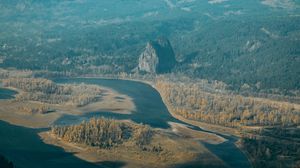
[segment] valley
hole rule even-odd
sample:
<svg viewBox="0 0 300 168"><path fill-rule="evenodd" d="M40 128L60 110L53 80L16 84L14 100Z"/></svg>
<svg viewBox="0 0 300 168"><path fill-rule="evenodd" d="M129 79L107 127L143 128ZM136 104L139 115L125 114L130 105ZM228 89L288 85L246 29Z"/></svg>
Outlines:
<svg viewBox="0 0 300 168"><path fill-rule="evenodd" d="M65 110L59 108L59 105L51 106L51 108L57 107L54 112L41 114L29 114L18 116L15 111L22 111L22 109L18 110L14 109L8 111L7 108L1 108L1 119L9 122L13 124L37 129L44 128L48 128L51 126L63 126L79 124L83 121L87 121L94 117L110 117L123 120L129 123L134 122L148 124L155 129L155 135L150 143L159 144L162 148L164 152L156 154L152 152L142 150L131 145L131 141L125 143L124 146L117 146L110 149L100 149L96 147L88 147L59 140L49 132L42 132L38 133L45 143L61 147L67 152L76 152L76 157L94 163L101 163L108 160L112 162L120 162L128 164L129 167L137 167L151 165L156 165L159 167L168 167L175 164L184 164L189 161L199 164L221 166L223 161L219 159L212 154L202 145L198 142L198 138L188 137L180 132L186 132L185 125L182 131L173 132L167 122L174 120L169 114L162 103L153 102L148 108L144 107L148 100L158 96L157 93L149 95L151 87L143 84L114 80L80 78L78 79L57 79L56 82L63 83L81 83L81 80L93 85L101 83L100 88L113 88L118 94L132 93L128 95L136 97L135 102L137 109L132 109L131 113L117 113L111 110L101 112L101 105L97 110L78 113L72 112L65 107ZM223 141L213 134L205 141L217 144ZM149 97L144 100L137 101L138 97L144 94L139 91L146 92L142 90L147 90ZM145 162L145 159L151 157L150 162ZM27 104L34 108L34 102ZM17 157L18 156L11 155L7 155L11 158ZM109 160L113 155L116 160ZM8 107L18 107L10 104ZM124 152L130 156L124 157ZM199 135L206 135L205 131ZM4 116L9 114L12 113L10 117ZM177 145L179 149L172 148ZM4 153L9 153L10 149ZM100 154L95 156L95 152ZM159 97L154 98L158 101ZM17 100L7 100L10 101L19 101ZM141 89L136 91L137 87ZM7 101L1 101L2 104ZM33 126L29 123L35 123ZM121 107L122 110L127 110ZM126 87L123 91L124 85ZM165 116L166 118L161 118Z"/></svg>
<svg viewBox="0 0 300 168"><path fill-rule="evenodd" d="M300 164L300 0L150 0L118 0L110 1L88 0L0 0L0 168L92 168L97 167L112 168L137 168L141 167L174 168L224 167L229 168L298 168Z"/></svg>
<svg viewBox="0 0 300 168"><path fill-rule="evenodd" d="M165 94L170 94L167 89L163 87L162 76L155 79L150 79L130 78L124 75L111 77L112 79L99 78L95 77L91 78L57 78L52 80L59 86L80 85L82 86L99 86L101 91L105 93L102 99L87 104L83 106L70 106L55 104L49 104L49 108L53 109L53 112L37 114L30 113L26 114L19 114L24 109L20 108L9 109L9 107L19 107L15 104L7 104L7 108L1 108L1 119L17 125L35 128L48 128L52 126L64 126L82 123L84 121L88 121L94 117L114 118L126 122L142 123L150 126L158 132L155 142L161 145L167 139L162 137L166 136L176 143L183 143L176 146L189 148L188 144L194 144L192 152L188 150L183 155L190 157L178 159L172 158L172 153L175 157L182 155L171 148L173 152L163 156L154 154L151 160L157 163L156 159L164 159L166 164L169 159L169 164L163 165L157 164L158 167L164 166L168 167L175 161L172 159L178 160L178 165L186 163L195 163L195 165L205 165L211 163L213 158L216 167L228 165L234 167L246 166L248 156L251 161L254 157L246 147L246 143L251 142L252 137L273 137L274 141L282 136L276 137L272 135L260 136L261 131L272 127L276 128L277 123L274 125L266 121L266 126L254 124L248 120L248 124L233 124L224 126L220 121L218 125L203 118L199 121L175 110L173 103L170 102ZM65 151L78 153L75 156L86 161L94 163L102 162L113 156L119 158L113 161L127 163L129 167L140 167L144 162L142 158L150 156L137 148L133 148L129 145L113 147L113 151L110 149L100 149L93 147L88 147L82 144L75 144L58 139L49 132L42 132L38 135L43 139L44 143L54 145L64 149ZM9 102L11 103L26 104L27 106L34 107L38 104L46 104L35 100L36 101L20 99L10 100L5 101L1 101L2 105ZM207 94L209 90L221 89L223 85L217 84L206 84L204 82L199 89L203 92ZM254 100L264 103L268 102L271 108L280 108L284 106L284 102L275 101L264 99L258 99ZM297 116L298 104L287 105L289 109L291 105ZM128 154L129 150L133 150L132 157L124 157L123 151ZM196 93L194 88L194 92L183 92L189 94L184 98L188 98ZM226 89L222 92L218 93L210 93L210 95L225 95ZM222 152L225 149L230 150L231 156ZM152 102L157 95L161 102ZM294 123L282 123L292 128ZM293 137L287 143L298 142ZM243 98L250 99L240 95L239 102ZM297 126L297 120L293 117L294 120L285 120L288 121L295 121ZM184 109L189 107L175 105ZM244 151L248 154L245 156L240 150ZM204 151L206 157L200 157ZM105 155L94 155L95 152ZM235 158L239 158L239 162L234 161ZM204 97L200 99L211 100ZM133 105L129 108L130 101ZM287 164L284 159L282 164ZM169 79L165 75L163 79ZM122 101L126 102L122 107ZM157 92L154 95L150 92ZM133 154L137 152L138 156ZM21 90L18 89L20 95ZM162 99L166 105L163 104ZM171 144L166 143L167 146Z"/></svg>

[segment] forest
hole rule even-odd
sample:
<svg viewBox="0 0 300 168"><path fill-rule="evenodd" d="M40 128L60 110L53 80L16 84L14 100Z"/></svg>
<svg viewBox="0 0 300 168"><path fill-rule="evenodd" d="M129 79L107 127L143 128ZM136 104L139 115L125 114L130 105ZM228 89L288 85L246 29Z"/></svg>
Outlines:
<svg viewBox="0 0 300 168"><path fill-rule="evenodd" d="M241 146L246 152L250 157L254 167L278 168L285 167L289 167L298 168L300 164L300 147L299 134L299 130L291 128L277 128L273 129L263 129L251 136L244 135L239 142Z"/></svg>
<svg viewBox="0 0 300 168"><path fill-rule="evenodd" d="M5 87L10 87L17 88L23 91L15 97L17 101L24 101L28 100L33 101L38 101L43 103L56 104L63 104L75 106L84 106L90 103L97 101L101 96L102 91L100 87L95 85L77 84L57 84L50 80L42 78L10 78L2 80L2 85Z"/></svg>
<svg viewBox="0 0 300 168"><path fill-rule="evenodd" d="M14 168L14 164L2 155L0 153L0 164L1 168Z"/></svg>
<svg viewBox="0 0 300 168"><path fill-rule="evenodd" d="M240 140L237 143L250 159L253 166L258 168L262 167L271 168L291 167L295 168L299 167L300 153L299 129L300 121L300 113L299 104L288 102L289 97L283 98L285 96L278 98L282 101L277 101L278 97L270 96L275 99L260 98L249 95L246 96L226 89L227 85L223 83L203 81L194 80L187 78L183 79L169 76L169 78L157 77L155 83L155 87L160 93L170 112L188 119L221 126L236 128L241 134Z"/></svg>
<svg viewBox="0 0 300 168"><path fill-rule="evenodd" d="M112 2L100 2L104 4L99 6L97 1L90 1L80 4L75 1L2 1L0 6L2 12L0 24L1 28L0 39L0 67L32 70L58 71L62 73L71 73L79 75L86 74L116 74L123 71L129 73L138 65L138 58L148 41L153 40L160 36L164 36L170 40L174 50L178 64L171 72L177 73L183 73L193 78L198 78L222 81L231 86L232 90L240 90L245 83L256 91L273 91L278 89L285 94L290 94L294 91L299 89L299 30L300 26L297 15L300 9L288 10L281 8L274 10L264 5L259 1L222 1L225 5L212 5L204 1L172 1L176 7L170 10L164 1L157 0L149 1L134 0L129 2L121 1L117 5ZM192 12L185 12L180 9L193 6ZM118 12L113 12L112 6L116 7ZM67 12L69 10L74 11L74 16ZM124 6L135 9L127 11ZM141 2L148 5L139 6ZM91 7L94 10L88 11Z"/></svg>
<svg viewBox="0 0 300 168"><path fill-rule="evenodd" d="M171 111L185 118L204 122L212 124L216 124L230 127L251 126L273 126L277 125L284 126L294 126L300 124L300 113L299 108L294 107L297 105L291 103L274 101L267 99L257 98L225 93L214 93L203 90L201 85L192 82L190 83L186 83L174 82L166 80L157 80L155 84L156 88L158 89L166 103L168 104Z"/></svg>
<svg viewBox="0 0 300 168"><path fill-rule="evenodd" d="M68 126L56 126L51 128L51 133L64 140L69 142L83 144L90 146L93 146L103 148L111 148L121 144L128 141L132 142L138 146L143 147L150 144L153 134L155 133L149 126L145 125L137 124L110 119L98 118L99 119L92 118L91 120L85 121L78 125Z"/></svg>

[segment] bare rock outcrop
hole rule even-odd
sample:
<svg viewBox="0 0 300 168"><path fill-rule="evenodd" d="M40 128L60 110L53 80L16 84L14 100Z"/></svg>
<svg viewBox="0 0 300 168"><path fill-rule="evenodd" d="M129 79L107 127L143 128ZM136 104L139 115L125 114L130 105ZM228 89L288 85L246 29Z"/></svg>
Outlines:
<svg viewBox="0 0 300 168"><path fill-rule="evenodd" d="M138 70L142 72L153 73L165 73L170 72L172 68L176 65L176 61L174 52L169 40L168 40L164 38L160 38L157 40L148 42L142 54L140 55L139 60Z"/></svg>

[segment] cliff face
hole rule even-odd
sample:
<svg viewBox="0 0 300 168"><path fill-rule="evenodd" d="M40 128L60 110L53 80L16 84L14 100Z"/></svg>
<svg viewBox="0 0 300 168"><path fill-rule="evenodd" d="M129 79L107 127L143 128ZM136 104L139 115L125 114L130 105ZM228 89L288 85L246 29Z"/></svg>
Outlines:
<svg viewBox="0 0 300 168"><path fill-rule="evenodd" d="M149 73L165 73L170 72L173 67L175 66L176 62L175 55L172 47L169 41L166 39L161 38L155 41L152 41L148 42L144 51L140 56L139 61L138 70L141 71Z"/></svg>

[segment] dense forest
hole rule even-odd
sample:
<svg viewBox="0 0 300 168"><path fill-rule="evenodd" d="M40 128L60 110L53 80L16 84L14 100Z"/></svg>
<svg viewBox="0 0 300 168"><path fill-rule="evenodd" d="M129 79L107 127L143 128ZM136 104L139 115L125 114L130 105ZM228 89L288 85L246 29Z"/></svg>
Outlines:
<svg viewBox="0 0 300 168"><path fill-rule="evenodd" d="M300 51L299 48L300 42L294 38L299 37L299 32L296 36L295 30L300 28L298 18L290 17L282 17L282 19L269 17L261 17L256 19L248 18L247 23L240 20L231 20L227 19L212 23L209 27L204 27L198 32L191 32L183 39L188 39L189 43L184 43L184 48L180 48L179 52L186 53L191 53L184 57L182 63L173 72L182 72L192 77L204 78L205 79L222 81L232 86L233 89L238 90L245 84L249 85L256 90L272 90L269 88L278 88L285 92L288 90L296 90L300 88L299 74L300 72L298 67L300 63L299 56ZM179 39L175 36L173 41L178 47L183 46L179 43Z"/></svg>
<svg viewBox="0 0 300 168"><path fill-rule="evenodd" d="M153 40L160 36L168 38L173 46L176 57L179 63L172 71L176 73L183 73L193 78L199 78L222 81L231 85L231 89L238 90L245 84L257 91L263 90L268 91L279 89L285 94L291 94L300 88L299 67L300 62L299 55L299 8L288 5L290 1L279 2L274 5L267 4L274 1L218 1L214 4L210 1L180 1L170 0L166 1L156 0L149 1L141 0L110 2L89 1L82 3L75 1L12 1L0 1L1 16L0 27L0 67L35 70L57 71L63 74L115 74L121 72L130 73L138 64L138 58L149 40ZM70 13L66 11L74 11Z"/></svg>
<svg viewBox="0 0 300 168"><path fill-rule="evenodd" d="M50 80L41 78L9 78L3 80L2 83L4 87L11 87L19 89L23 91L15 97L17 101L23 101L27 100L36 101L52 104L64 104L76 106L83 106L96 101L100 98L102 92L100 87L95 85L77 84L62 84L64 85L57 84Z"/></svg>
<svg viewBox="0 0 300 168"><path fill-rule="evenodd" d="M149 126L145 125L140 125L127 122L124 122L111 119L103 119L105 118L96 119L94 118L89 121L85 121L78 125L68 126L62 126L52 127L51 133L64 140L70 142L88 145L89 146L94 146L102 148L109 148L114 147L123 143L127 141L133 142L137 145L141 147L150 144L152 136L153 136L154 132Z"/></svg>
<svg viewBox="0 0 300 168"><path fill-rule="evenodd" d="M273 125L289 126L300 125L300 111L298 105L286 102L280 102L267 99L243 96L234 94L224 93L210 92L203 90L203 86L198 83L188 82L180 83L182 82L174 82L166 80L157 80L155 85L161 94L164 100L168 105L171 111L186 118L200 121L208 123L232 127L247 126L275 126Z"/></svg>
<svg viewBox="0 0 300 168"><path fill-rule="evenodd" d="M12 162L8 160L6 159L8 158L3 157L5 156L0 155L0 167L3 168L14 168L14 166Z"/></svg>
<svg viewBox="0 0 300 168"><path fill-rule="evenodd" d="M254 167L276 168L287 167L298 168L300 164L300 152L299 129L289 128L273 128L271 129L264 129L259 131L259 133L256 132L255 135L250 136L246 136L246 135L242 138L240 142L241 146L251 158Z"/></svg>
<svg viewBox="0 0 300 168"><path fill-rule="evenodd" d="M236 128L241 134L241 138L237 143L249 157L254 167L278 168L285 167L298 168L300 163L300 143L299 139L300 131L299 127L300 121L300 111L298 103L288 103L289 97L284 96L279 99L287 101L277 101L278 96L272 97L275 99L258 98L250 95L246 96L227 90L228 85L216 81L211 83L201 80L194 80L187 78L183 79L169 76L169 78L163 77L156 78L155 87L159 92L171 112L184 118L202 122ZM297 100L297 98L292 98L290 99Z"/></svg>

